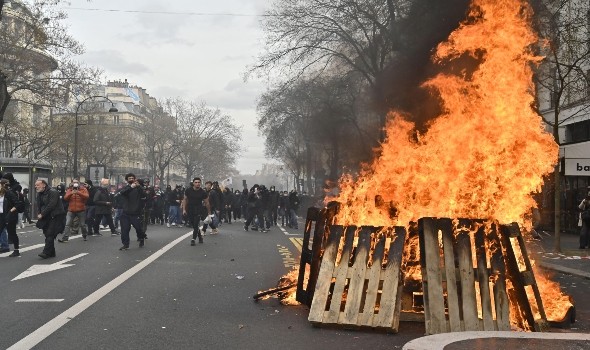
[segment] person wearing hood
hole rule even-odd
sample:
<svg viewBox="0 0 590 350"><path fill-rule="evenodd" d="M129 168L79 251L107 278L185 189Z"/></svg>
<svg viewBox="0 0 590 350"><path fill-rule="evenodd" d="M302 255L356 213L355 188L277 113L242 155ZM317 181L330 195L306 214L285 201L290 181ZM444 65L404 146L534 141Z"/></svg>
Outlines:
<svg viewBox="0 0 590 350"><path fill-rule="evenodd" d="M20 256L19 249L19 240L16 234L16 221L15 216L18 212L18 207L24 205L15 194L7 188L8 181L3 178L0 184L0 231L7 231L9 237L14 245L14 252L8 256L11 257L16 257ZM14 230L8 229L9 224L14 226Z"/></svg>
<svg viewBox="0 0 590 350"><path fill-rule="evenodd" d="M5 187L6 191L12 193L16 199L14 204L15 206L15 210L10 210L7 214L7 220L6 224L5 229L7 233L8 243L11 243L15 245L15 249L18 250L18 246L19 242L18 237L16 231L18 220L18 213L22 213L24 210L24 203L20 198L16 190L19 188L22 188L19 183L14 177L12 173L5 173L1 181L2 186Z"/></svg>
<svg viewBox="0 0 590 350"><path fill-rule="evenodd" d="M85 222L87 226L89 235L97 237L102 235L98 229L98 225L95 225L96 210L96 206L94 200L96 194L97 188L93 186L93 182L89 179L85 181L85 186L88 191L89 196L86 205L86 215Z"/></svg>

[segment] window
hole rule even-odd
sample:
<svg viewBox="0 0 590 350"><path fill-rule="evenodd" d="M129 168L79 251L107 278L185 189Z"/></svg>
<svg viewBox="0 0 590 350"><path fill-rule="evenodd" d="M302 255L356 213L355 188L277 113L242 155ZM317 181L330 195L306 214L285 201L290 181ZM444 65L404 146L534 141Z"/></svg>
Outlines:
<svg viewBox="0 0 590 350"><path fill-rule="evenodd" d="M590 140L590 120L585 120L585 121L574 123L566 126L566 143L575 143L582 142Z"/></svg>

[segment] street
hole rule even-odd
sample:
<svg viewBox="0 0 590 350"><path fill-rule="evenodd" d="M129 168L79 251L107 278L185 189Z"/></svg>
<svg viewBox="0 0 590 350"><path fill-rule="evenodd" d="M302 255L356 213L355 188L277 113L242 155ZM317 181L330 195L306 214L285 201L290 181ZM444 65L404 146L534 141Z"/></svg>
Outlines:
<svg viewBox="0 0 590 350"><path fill-rule="evenodd" d="M0 348L8 348L20 341L24 349L35 345L39 349L217 349L272 349L276 348L295 349L309 348L342 349L364 348L383 349L399 348L409 340L423 335L423 324L402 324L398 335L371 332L312 327L307 320L308 308L303 306L282 306L276 298L254 302L252 297L256 292L276 286L277 280L299 261L298 243L302 238L301 230L283 231L274 226L268 234L255 231L244 232L242 222L222 225L219 235L206 235L204 244L190 247L190 228L168 228L158 225L149 225L146 246L140 249L134 240L129 251L119 251L120 237L103 230L103 237L89 237L85 243L78 234L68 243L56 243L57 258L42 260L36 255L41 252L42 233L32 225L19 230L22 246L20 258L9 258L2 254L0 260L2 292L0 296L1 329ZM34 265L54 265L41 273L14 280ZM31 271L40 272L41 268L35 267Z"/></svg>

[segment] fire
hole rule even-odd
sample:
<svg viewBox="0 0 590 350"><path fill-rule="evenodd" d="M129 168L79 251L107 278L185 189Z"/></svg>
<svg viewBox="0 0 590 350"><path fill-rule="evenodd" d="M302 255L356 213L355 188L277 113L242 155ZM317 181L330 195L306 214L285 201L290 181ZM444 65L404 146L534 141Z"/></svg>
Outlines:
<svg viewBox="0 0 590 350"><path fill-rule="evenodd" d="M422 217L476 218L494 220L503 223L517 222L522 226L528 226L527 216L536 205L531 194L541 190L544 175L553 171L558 154L558 147L552 136L543 130L541 118L533 108L535 102L532 67L542 59L532 53L531 48L538 40L530 25L531 8L523 0L473 0L468 18L447 40L439 45L432 59L442 68L453 68L468 59L475 64L473 69L463 69L456 74L440 73L424 83L423 87L440 97L443 113L430 123L426 132L419 134L407 114L401 111L390 111L386 128L386 138L375 161L365 166L356 180L352 175L345 175L339 180L340 194L335 198L327 198L327 202L334 200L342 204L335 223L343 225L406 226ZM557 284L539 277L537 281L546 304L555 295L562 295ZM560 308L548 308L548 319L557 319L560 315L551 312ZM407 256L416 256L416 250L406 246Z"/></svg>

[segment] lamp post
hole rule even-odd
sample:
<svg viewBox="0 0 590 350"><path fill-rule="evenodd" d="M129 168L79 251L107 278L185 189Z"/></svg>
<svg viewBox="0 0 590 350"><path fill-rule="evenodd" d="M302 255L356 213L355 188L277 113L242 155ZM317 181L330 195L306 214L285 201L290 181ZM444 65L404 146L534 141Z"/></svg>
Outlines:
<svg viewBox="0 0 590 350"><path fill-rule="evenodd" d="M78 122L78 114L79 110L83 103L89 100L99 98L105 99L111 103L111 107L108 112L111 113L119 111L115 108L114 103L106 96L97 95L95 96L90 96L79 102L76 108L75 113L75 122L74 143L74 147L73 154L74 152L73 171L73 175L72 180L78 176L78 127L81 125L87 125Z"/></svg>

